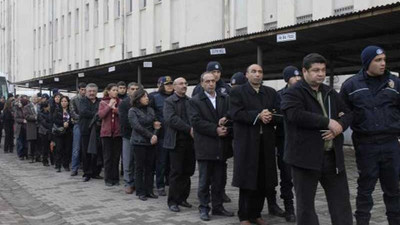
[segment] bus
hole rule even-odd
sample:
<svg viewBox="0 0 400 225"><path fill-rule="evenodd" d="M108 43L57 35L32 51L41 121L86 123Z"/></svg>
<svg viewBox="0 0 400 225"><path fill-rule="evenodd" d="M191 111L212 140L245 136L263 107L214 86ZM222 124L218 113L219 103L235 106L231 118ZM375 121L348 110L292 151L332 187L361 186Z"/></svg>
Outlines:
<svg viewBox="0 0 400 225"><path fill-rule="evenodd" d="M8 100L8 84L5 74L1 73L0 74L0 96L4 96L6 100L7 98Z"/></svg>

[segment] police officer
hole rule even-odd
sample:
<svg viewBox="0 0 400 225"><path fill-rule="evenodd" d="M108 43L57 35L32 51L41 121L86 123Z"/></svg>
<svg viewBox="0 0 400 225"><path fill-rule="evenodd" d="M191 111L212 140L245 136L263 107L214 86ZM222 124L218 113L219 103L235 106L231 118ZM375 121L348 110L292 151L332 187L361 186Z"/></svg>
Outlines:
<svg viewBox="0 0 400 225"><path fill-rule="evenodd" d="M359 174L355 216L358 225L369 224L370 216L370 211L373 205L372 193L379 178L384 195L383 195L386 208L386 213L389 225L400 224L399 180L400 152L400 148L397 137L400 132L400 82L399 78L391 74L386 68L386 55L383 49L377 46L368 46L362 51L361 56L363 68L354 76L350 78L342 85L341 92L342 96L354 115L354 119L351 125L353 132L352 138L356 154L356 161Z"/></svg>
<svg viewBox="0 0 400 225"><path fill-rule="evenodd" d="M278 123L276 129L276 142L275 142L277 150L277 161L278 167L280 171L280 189L281 197L284 201L285 212L284 216L287 222L295 222L296 220L294 212L293 199L293 194L292 190L293 186L290 165L289 165L283 161L284 149L285 138L284 137L285 135L283 123ZM294 85L297 81L301 80L301 75L298 68L294 66L286 66L283 71L283 77L285 82L287 83L285 87L278 91L278 97L281 98L282 94L290 87ZM277 198L274 195L273 198ZM276 195L276 192L273 194Z"/></svg>
<svg viewBox="0 0 400 225"><path fill-rule="evenodd" d="M222 67L220 63L216 61L211 61L207 64L206 71L209 72L210 72L215 76L216 80L216 91L224 95L229 95L231 88L228 84L227 84L221 79L222 71ZM193 97L197 94L203 91L201 84L197 84L192 93L192 97Z"/></svg>
<svg viewBox="0 0 400 225"><path fill-rule="evenodd" d="M233 74L231 78L231 82L230 83L232 88L246 83L247 81L247 79L244 73L240 72L237 72Z"/></svg>

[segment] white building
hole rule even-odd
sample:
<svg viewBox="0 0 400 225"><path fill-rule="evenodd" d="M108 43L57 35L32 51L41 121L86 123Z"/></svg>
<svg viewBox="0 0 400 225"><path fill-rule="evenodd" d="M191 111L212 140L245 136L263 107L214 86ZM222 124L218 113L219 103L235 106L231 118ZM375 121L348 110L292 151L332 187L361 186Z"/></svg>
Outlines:
<svg viewBox="0 0 400 225"><path fill-rule="evenodd" d="M9 80L13 82L44 76L121 60L124 59L158 52L265 30L283 27L331 16L365 9L398 1L391 0L0 0L0 72L7 74Z"/></svg>

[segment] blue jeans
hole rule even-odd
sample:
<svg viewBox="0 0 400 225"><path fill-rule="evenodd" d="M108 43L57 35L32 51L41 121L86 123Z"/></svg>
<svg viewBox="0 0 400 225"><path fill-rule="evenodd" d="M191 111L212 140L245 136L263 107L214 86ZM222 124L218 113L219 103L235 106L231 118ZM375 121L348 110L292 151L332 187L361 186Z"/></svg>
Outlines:
<svg viewBox="0 0 400 225"><path fill-rule="evenodd" d="M133 145L131 145L130 140L131 139L126 138L122 138L122 149L123 169L124 173L123 177L124 179L125 187L134 187L135 185L135 165L134 154Z"/></svg>
<svg viewBox="0 0 400 225"><path fill-rule="evenodd" d="M158 142L156 151L156 185L157 189L161 189L165 188L165 181L168 177L169 173L169 150L164 148L163 145L163 139L159 139Z"/></svg>
<svg viewBox="0 0 400 225"><path fill-rule="evenodd" d="M26 134L22 132L26 132L24 131L22 131L22 128L20 134L17 138L16 146L17 152L18 157L27 157L27 153L26 138Z"/></svg>
<svg viewBox="0 0 400 225"><path fill-rule="evenodd" d="M71 168L72 171L78 171L80 162L79 155L80 157L81 140L81 136L80 131L79 124L75 124L73 128L73 138L72 149Z"/></svg>

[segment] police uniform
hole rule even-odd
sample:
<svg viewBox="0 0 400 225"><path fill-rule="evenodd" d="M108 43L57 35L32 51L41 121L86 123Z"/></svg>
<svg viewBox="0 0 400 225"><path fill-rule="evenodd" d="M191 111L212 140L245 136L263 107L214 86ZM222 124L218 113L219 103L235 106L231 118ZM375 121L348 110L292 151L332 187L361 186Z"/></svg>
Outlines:
<svg viewBox="0 0 400 225"><path fill-rule="evenodd" d="M342 85L341 94L347 104L352 111L354 119L351 125L353 132L352 138L356 154L356 160L359 177L357 181L358 187L355 216L358 224L368 224L371 216L370 211L373 205L372 193L379 178L384 195L383 196L386 208L386 214L390 225L395 224L400 224L399 179L400 153L400 147L397 137L400 132L400 79L387 71L381 76L371 77L366 72L370 63L376 56L384 53L382 49L376 46L369 46L362 52L362 59L364 67L359 73L349 79Z"/></svg>

